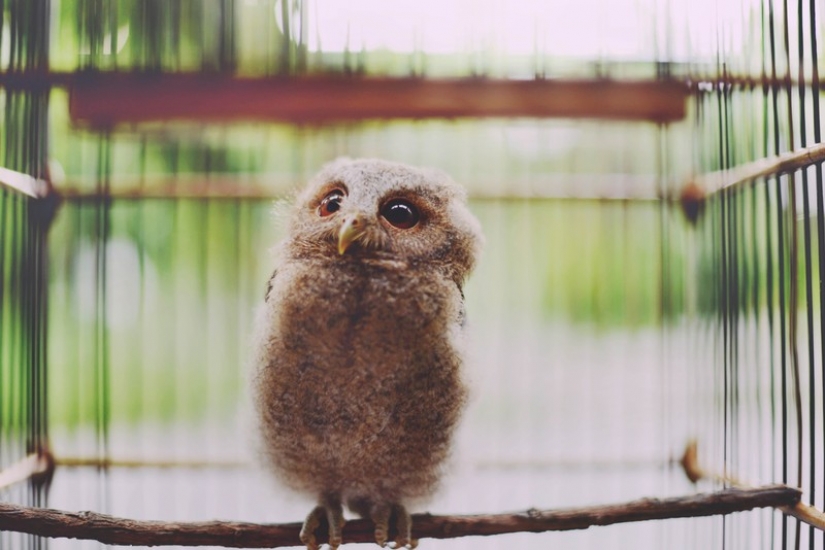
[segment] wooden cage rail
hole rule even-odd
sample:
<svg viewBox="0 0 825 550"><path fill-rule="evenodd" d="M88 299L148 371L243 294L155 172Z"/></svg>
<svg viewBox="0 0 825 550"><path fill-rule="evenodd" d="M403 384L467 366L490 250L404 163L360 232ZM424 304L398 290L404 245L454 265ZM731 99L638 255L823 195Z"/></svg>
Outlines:
<svg viewBox="0 0 825 550"><path fill-rule="evenodd" d="M9 89L48 89L55 86L68 88L70 116L74 122L94 128L109 128L122 124L175 120L189 120L199 122L232 121L275 121L310 124L371 119L404 119L482 117L553 117L639 120L666 123L683 119L689 90L684 83L671 79L627 80L601 79L582 80L462 78L369 77L365 76L319 75L284 77L243 77L217 73L138 73L116 72L40 73L8 73L0 73L0 86Z"/></svg>
<svg viewBox="0 0 825 550"><path fill-rule="evenodd" d="M93 179L68 179L58 186L58 191L64 200L72 202L99 201L104 199L131 200L162 199L271 200L290 196L305 184L299 179L278 174L249 174L193 173L136 176L115 174L109 178L107 190L98 189ZM505 189L493 178L472 177L473 186L468 189L470 200L481 201L577 199L603 201L660 201L659 184L654 175L604 174L549 174L520 178L509 178Z"/></svg>
<svg viewBox="0 0 825 550"><path fill-rule="evenodd" d="M71 87L70 112L73 119L94 126L105 126L120 122L135 123L150 120L271 120L298 123L314 123L368 119L487 117L581 117L666 122L683 119L686 92L678 84L664 82L572 81L521 81L477 79L433 80L406 78L375 78L309 77L259 80L182 74L165 76L161 79L141 78L131 75L115 75L80 79Z"/></svg>
<svg viewBox="0 0 825 550"><path fill-rule="evenodd" d="M0 492L13 485L33 479L50 479L58 467L67 467L71 468L86 467L98 469L118 468L129 469L221 469L225 470L251 467L248 463L241 461L168 460L134 459L121 459L85 457L56 457L48 451L44 451L37 453L33 453L12 464L0 471Z"/></svg>
<svg viewBox="0 0 825 550"><path fill-rule="evenodd" d="M777 485L750 489L727 489L719 492L664 499L642 499L620 504L555 510L534 510L510 514L438 516L422 514L412 516L415 538L454 538L468 536L486 536L513 533L575 530L621 523L726 514L766 507L793 507L801 499L801 492L795 488ZM169 545L192 546L208 545L243 548L267 548L297 545L301 523L271 524L214 521L206 522L181 522L139 521L90 512L74 513L0 503L0 529L48 537L94 540L111 545ZM372 521L364 520L351 520L343 527L344 542L372 542L374 538ZM325 529L322 525L317 532L319 542L325 542Z"/></svg>
<svg viewBox="0 0 825 550"><path fill-rule="evenodd" d="M0 187L6 187L34 198L44 198L51 193L50 185L44 180L35 178L26 174L0 167Z"/></svg>
<svg viewBox="0 0 825 550"><path fill-rule="evenodd" d="M13 485L33 479L39 476L44 476L49 477L53 474L55 467L55 463L53 455L47 452L35 453L29 455L0 471L0 491Z"/></svg>
<svg viewBox="0 0 825 550"><path fill-rule="evenodd" d="M680 201L687 217L692 220L696 219L701 211L707 198L719 192L738 188L756 179L790 173L825 161L825 143L819 143L814 145L798 149L775 156L764 158L729 169L712 172L693 178L684 184L680 193Z"/></svg>
<svg viewBox="0 0 825 550"><path fill-rule="evenodd" d="M312 124L370 119L401 119L487 117L583 118L668 123L685 119L687 98L692 94L712 93L724 89L747 89L801 86L825 88L825 81L791 81L790 76L775 78L764 75L695 75L683 78L669 77L631 80L600 77L588 79L511 79L476 77L454 78L388 77L335 74L247 77L223 73L188 73L93 71L61 72L0 72L0 88L33 91L62 87L69 90L71 120L95 129L109 129L116 125L169 120L188 120L196 122L233 121L275 121Z"/></svg>
<svg viewBox="0 0 825 550"><path fill-rule="evenodd" d="M755 179L788 173L825 161L825 143L820 143L807 147L801 148L775 156L761 159L726 170L722 170L706 174L695 179L694 183L703 189L706 194L716 193L725 190L735 188Z"/></svg>

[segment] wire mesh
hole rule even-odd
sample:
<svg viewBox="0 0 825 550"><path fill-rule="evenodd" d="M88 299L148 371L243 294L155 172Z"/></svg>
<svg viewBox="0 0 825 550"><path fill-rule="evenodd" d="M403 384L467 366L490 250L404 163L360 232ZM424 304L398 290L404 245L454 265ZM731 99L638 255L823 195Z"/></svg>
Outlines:
<svg viewBox="0 0 825 550"><path fill-rule="evenodd" d="M691 92L687 120L669 123L517 119L386 121L299 126L269 123L151 122L92 129L74 125L68 91L4 89L2 166L53 182L66 199L46 236L52 205L9 189L0 188L0 467L48 443L61 461L49 493L18 485L2 494L10 501L99 511L136 518L179 520L215 517L269 522L295 520L306 514L308 503L269 484L257 469L248 403L247 338L272 265L266 251L283 234L272 213L272 200L285 198L324 162L339 155L372 156L443 168L467 187L488 239L484 258L466 291L473 342L468 367L474 390L446 486L428 508L436 514L561 507L693 491L676 461L689 440L696 439L704 468L756 484L774 481L801 486L812 505L825 507L822 284L824 230L821 165L707 193L695 223L685 219L675 198L691 178L820 142L819 11L816 2L586 2L562 8L527 2L513 4L407 3L256 1L103 1L20 2L0 1L0 65L6 74L28 70L163 73L189 72L291 77L318 74L420 78L555 78L680 80ZM427 543L428 547L550 543L568 547L823 548L823 534L770 510L732 516L615 527L579 533L510 536L500 539ZM3 532L0 547L46 544Z"/></svg>

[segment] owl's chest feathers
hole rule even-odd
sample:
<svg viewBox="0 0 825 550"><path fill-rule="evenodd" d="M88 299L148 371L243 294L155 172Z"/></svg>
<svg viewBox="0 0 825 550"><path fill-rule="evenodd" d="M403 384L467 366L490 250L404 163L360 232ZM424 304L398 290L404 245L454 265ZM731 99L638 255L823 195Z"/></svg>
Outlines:
<svg viewBox="0 0 825 550"><path fill-rule="evenodd" d="M325 265L315 262L307 262L291 276L290 283L281 296L279 311L281 336L288 347L312 360L316 367L331 371L341 368L383 372L393 363L410 359L440 343L444 344L451 326L457 323L460 314L449 298L459 295L455 284L436 273L404 266L359 262L331 262Z"/></svg>
<svg viewBox="0 0 825 550"><path fill-rule="evenodd" d="M405 425L405 417L420 423L429 416L426 411L434 401L459 403L464 396L459 374L459 359L452 340L459 328L460 293L455 284L436 273L413 269L354 263L330 266L307 262L286 275L275 306L278 312L277 328L281 351L273 366L277 372L273 373L281 388L278 407L318 435L353 430L368 438L391 424L394 428ZM452 419L443 418L450 425Z"/></svg>

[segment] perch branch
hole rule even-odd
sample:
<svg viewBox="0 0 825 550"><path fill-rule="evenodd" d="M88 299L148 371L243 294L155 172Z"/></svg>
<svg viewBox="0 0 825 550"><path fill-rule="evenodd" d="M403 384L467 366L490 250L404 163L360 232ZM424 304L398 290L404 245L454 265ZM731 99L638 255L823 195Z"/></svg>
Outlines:
<svg viewBox="0 0 825 550"><path fill-rule="evenodd" d="M690 441L681 460L681 464L689 480L694 483L704 479L720 482L741 489L746 490L754 487L730 475L711 472L702 468L698 460L698 445L696 441ZM778 507L780 511L825 532L825 513L810 505L804 503L800 500L795 503Z"/></svg>
<svg viewBox="0 0 825 550"><path fill-rule="evenodd" d="M643 499L621 504L544 511L532 509L522 513L486 515L442 516L423 514L413 516L414 535L418 538L453 538L467 536L485 536L521 532L565 531L637 521L718 515L766 507L793 507L801 497L799 489L774 485L748 489L731 488L719 492L664 499ZM90 512L74 513L0 503L0 529L48 537L95 540L108 545L171 545L192 546L205 545L231 547L266 548L297 545L301 523L275 524L259 524L217 521L184 523L155 521L139 521ZM343 533L345 542L372 542L374 525L368 520L352 520L347 523ZM324 525L318 532L319 542L325 542Z"/></svg>

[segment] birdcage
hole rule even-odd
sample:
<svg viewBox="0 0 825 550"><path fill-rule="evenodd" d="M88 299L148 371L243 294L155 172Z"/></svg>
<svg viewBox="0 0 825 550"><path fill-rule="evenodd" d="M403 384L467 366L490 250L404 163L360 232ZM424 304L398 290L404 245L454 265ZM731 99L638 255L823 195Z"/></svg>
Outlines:
<svg viewBox="0 0 825 550"><path fill-rule="evenodd" d="M465 289L471 348L466 366L472 394L442 489L414 520L414 533L428 549L546 544L569 548L823 548L825 398L822 250L825 245L819 61L823 5L815 2L641 0L634 2L333 2L324 0L0 1L0 422L0 548L87 548L100 544L249 546L299 545L296 525L309 503L279 487L257 462L248 393L248 336L273 263L268 251L282 234L277 206L325 163L339 156L376 157L441 168L466 187L487 239L483 260ZM356 520L343 542L370 540Z"/></svg>

